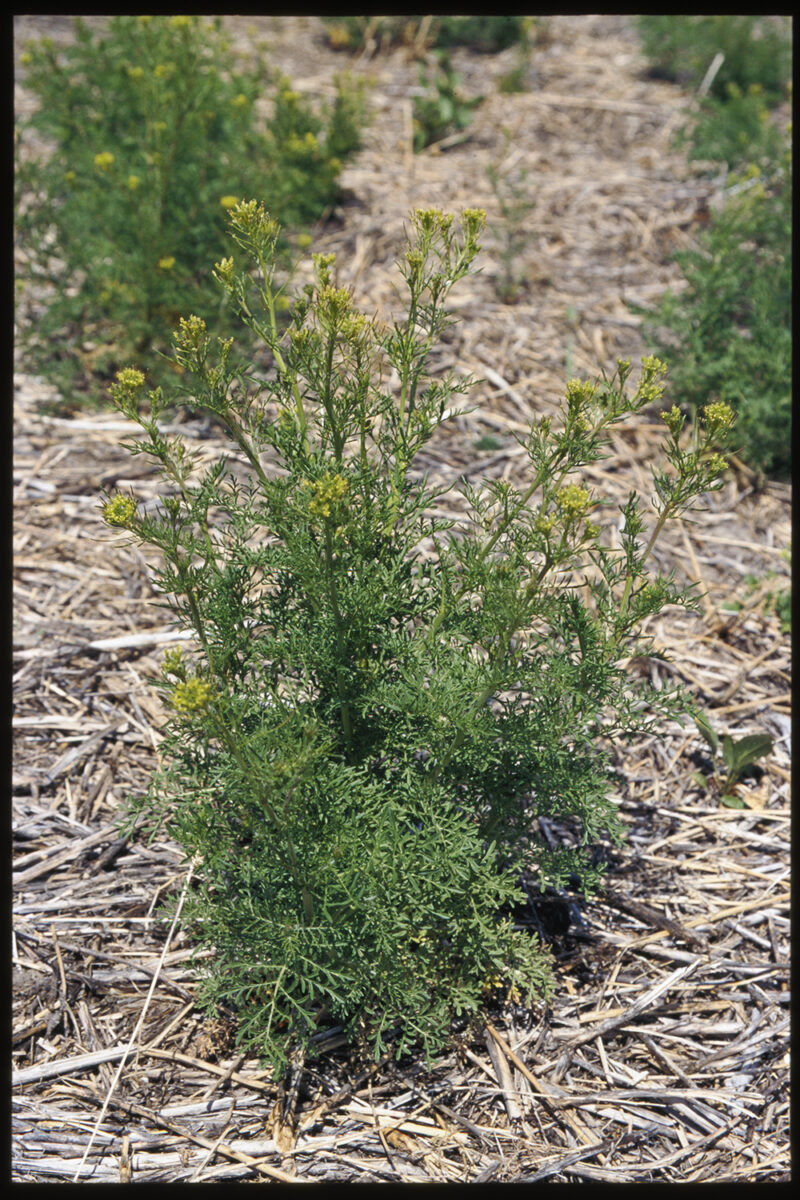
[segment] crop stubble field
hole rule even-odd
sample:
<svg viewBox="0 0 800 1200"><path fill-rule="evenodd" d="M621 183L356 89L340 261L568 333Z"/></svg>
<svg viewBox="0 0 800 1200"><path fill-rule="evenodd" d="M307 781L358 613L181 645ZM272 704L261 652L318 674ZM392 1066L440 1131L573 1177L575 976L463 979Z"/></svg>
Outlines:
<svg viewBox="0 0 800 1200"><path fill-rule="evenodd" d="M553 946L556 994L530 1011L495 1004L479 1031L463 1032L437 1061L371 1064L346 1047L334 1029L321 1039L319 1058L297 1067L281 1085L235 1049L230 1024L205 1018L194 1006L190 946L154 916L160 900L182 888L187 869L174 845L121 843L114 824L125 794L143 788L158 759L160 704L147 683L173 639L141 552L123 544L100 520L98 490L133 487L141 501L156 500L157 474L118 444L129 427L112 412L58 418L42 412L47 386L20 373L15 382L14 492L13 1039L13 1178L28 1181L527 1181L783 1181L789 1179L789 952L790 640L767 602L789 574L791 486L758 480L737 462L693 522L668 526L656 552L659 567L701 584L701 613L670 610L649 627L672 663L639 660L631 670L675 674L692 689L720 734L770 733L776 745L759 778L742 787L743 809L721 807L692 784L693 756L707 750L692 724L668 727L663 739L618 750L619 803L630 837L622 849L597 848L608 864L607 890L595 898L536 896L521 916ZM465 93L485 95L462 142L413 154L411 113L418 68L404 48L354 59L331 51L318 18L225 18L243 57L261 37L297 90L331 94L333 74L346 68L373 80L364 147L344 172L344 201L314 234L314 251L336 253L338 277L366 312L389 318L405 221L414 207L484 207L488 216L480 274L461 282L452 296L457 323L440 350L440 364L482 377L464 408L431 443L421 465L442 480L503 476L523 483L526 459L511 435L556 405L569 375L594 374L649 351L628 304L652 302L681 279L670 259L713 209L720 183L698 176L669 145L688 98L678 87L649 80L630 20L622 16L559 16L533 54L526 92L502 96L493 83L514 55L452 54ZM501 304L493 281L500 267L499 211L485 169L527 170L533 203L520 302ZM632 486L647 495L662 426L654 413L615 432L612 456L587 474L599 491L622 502ZM15 21L16 54L27 36L70 37L70 18L30 16ZM218 435L201 420L183 419L183 432L209 461L219 452ZM16 105L29 103L19 73ZM499 448L475 448L489 434Z"/></svg>

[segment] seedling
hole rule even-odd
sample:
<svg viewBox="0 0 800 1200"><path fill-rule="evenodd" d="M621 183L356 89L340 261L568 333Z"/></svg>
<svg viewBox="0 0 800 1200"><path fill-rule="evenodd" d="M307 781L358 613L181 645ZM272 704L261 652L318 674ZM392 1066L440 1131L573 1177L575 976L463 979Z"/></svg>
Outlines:
<svg viewBox="0 0 800 1200"><path fill-rule="evenodd" d="M694 717L698 730L712 750L714 761L711 775L699 771L693 772L692 777L702 790L708 790L719 796L720 803L730 808L746 808L746 803L735 793L736 786L749 772L756 761L772 752L773 740L769 734L748 735L736 740L726 733L721 740L703 713ZM720 751L727 773L723 775L716 773L716 761Z"/></svg>

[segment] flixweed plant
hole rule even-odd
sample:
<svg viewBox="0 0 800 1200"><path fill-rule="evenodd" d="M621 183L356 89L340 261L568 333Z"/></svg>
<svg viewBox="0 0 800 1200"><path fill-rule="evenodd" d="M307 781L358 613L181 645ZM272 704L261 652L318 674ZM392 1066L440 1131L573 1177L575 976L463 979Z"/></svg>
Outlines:
<svg viewBox="0 0 800 1200"><path fill-rule="evenodd" d="M498 224L500 268L495 278L495 291L503 303L514 304L524 289L526 273L524 256L531 240L530 224L528 219L536 204L534 189L525 168L517 170L509 169L503 164L490 164L487 168L487 176L498 203L500 214ZM511 142L511 131L503 130L506 150Z"/></svg>
<svg viewBox="0 0 800 1200"><path fill-rule="evenodd" d="M723 207L713 214L710 224L698 234L696 245L675 256L688 285L680 292L665 294L655 311L646 315L644 330L651 344L670 366L672 393L679 404L695 409L710 397L727 403L737 414L737 429L745 461L770 476L786 477L791 471L792 378L792 168L790 143L785 140L782 155L760 167L754 163L729 178Z"/></svg>
<svg viewBox="0 0 800 1200"><path fill-rule="evenodd" d="M218 17L111 16L106 28L96 32L77 18L73 43L59 48L49 38L30 43L22 55L25 84L39 104L33 116L19 119L16 228L21 257L18 284L30 297L31 313L20 324L20 343L27 365L61 387L67 401L105 397L115 371L134 357L147 364L151 379L163 372L173 326L189 306L220 334L227 332L227 315L207 274L208 256L224 254L227 210L246 194L262 194L284 226L300 236L336 199L343 158L357 148L365 110L361 90L351 81L339 80L333 103L319 109L292 87L290 81L258 64L248 68L238 66Z"/></svg>
<svg viewBox="0 0 800 1200"><path fill-rule="evenodd" d="M664 523L718 484L725 462L712 444L730 428L731 411L713 403L688 438L678 409L664 411L667 465L654 471L655 512L645 541L645 517L631 492L610 543L591 518L601 502L582 479L582 469L602 457L609 427L661 399L664 367L648 357L636 388L628 388L632 364L621 360L613 379L569 382L560 421L542 416L522 440L530 463L524 487L502 479L460 489L463 520L441 514L448 487L428 479L416 460L474 380L432 372L431 354L449 323L447 297L477 258L484 213L416 210L398 267L403 283L404 315L386 326L356 310L351 293L336 284L333 255L313 255L313 280L295 293L283 333L276 320L278 225L252 199L231 209L230 225L239 258L220 259L213 273L241 320L270 348L272 370L260 379L230 341L214 339L198 315L183 317L175 333L175 357L193 381L195 403L228 429L232 453L203 469L182 438L158 425L169 398L132 365L120 371L112 390L116 407L144 432L129 448L159 462L167 487L158 507L141 507L131 492L104 495L106 524L156 553L156 583L180 627L193 633L193 650L168 650L159 682L168 711L161 766L146 793L129 801L127 829L175 837L192 865L184 916L198 949L203 1003L235 1012L240 1044L281 1071L292 1052L313 1050L315 1032L335 1023L373 1053L437 1050L450 1035L452 1018L475 1016L500 983L511 1001L530 1002L552 988L547 950L512 915L528 887L562 886L575 874L588 889L600 879L590 851L603 836L619 842L623 830L612 795L615 745L692 709L688 696L627 676L623 662L642 644L641 621L667 604L692 604L691 594L647 573L647 561ZM538 816L573 823L578 844L552 849L538 831Z"/></svg>

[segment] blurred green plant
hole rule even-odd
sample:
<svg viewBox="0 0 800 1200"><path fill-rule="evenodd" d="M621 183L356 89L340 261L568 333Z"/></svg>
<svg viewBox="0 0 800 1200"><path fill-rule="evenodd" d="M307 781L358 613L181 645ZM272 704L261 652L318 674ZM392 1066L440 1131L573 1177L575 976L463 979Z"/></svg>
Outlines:
<svg viewBox="0 0 800 1200"><path fill-rule="evenodd" d="M779 621L782 634L791 632L792 589L783 586L787 577L769 569L762 578L752 573L744 576L745 595L743 599L731 598L720 606L724 611L739 612L746 610L758 609L763 612L775 614ZM786 551L784 556L790 561L790 552Z"/></svg>
<svg viewBox="0 0 800 1200"><path fill-rule="evenodd" d="M356 50L370 43L383 48L399 44L410 45L415 44L421 52L428 49L446 49L453 46L464 46L477 52L496 53L512 45L526 43L533 18L520 16L469 15L465 16L443 15L426 16L400 14L396 15L344 16L338 15L325 18L329 43L333 49Z"/></svg>
<svg viewBox="0 0 800 1200"><path fill-rule="evenodd" d="M730 83L724 100L709 95L696 102L690 120L676 135L676 146L685 149L690 161L705 160L715 164L724 163L732 170L742 163L767 163L779 159L785 139L780 129L771 119L770 111L765 103L760 85L752 84L745 93L736 84Z"/></svg>
<svg viewBox="0 0 800 1200"><path fill-rule="evenodd" d="M665 15L640 15L637 21L643 49L650 62L650 76L671 80L693 90L700 86L718 53L724 56L711 84L710 94L725 103L729 84L734 84L744 94L753 83L762 87L765 102L771 107L781 101L792 75L791 19L787 17L747 15L702 15L669 14Z"/></svg>
<svg viewBox="0 0 800 1200"><path fill-rule="evenodd" d="M516 44L526 44L532 18L519 15L476 15L441 15L436 18L435 46L442 48L464 46L476 51L487 53L496 53Z"/></svg>
<svg viewBox="0 0 800 1200"><path fill-rule="evenodd" d="M430 145L465 130L471 122L473 110L482 102L483 96L467 98L457 90L460 79L452 67L448 54L444 51L434 51L427 68L421 67L419 73L419 82L425 89L424 94L413 97L413 148L417 153Z"/></svg>
<svg viewBox="0 0 800 1200"><path fill-rule="evenodd" d="M722 209L714 213L708 226L697 233L696 246L675 256L688 284L684 290L666 293L654 311L644 312L643 334L670 366L671 394L677 403L694 410L711 397L725 400L738 414L737 431L743 460L773 477L787 477L791 471L792 381L792 179L791 146L786 141L780 157L730 176Z"/></svg>
<svg viewBox="0 0 800 1200"><path fill-rule="evenodd" d="M23 261L18 274L20 342L26 365L60 386L66 401L99 399L116 369L135 356L145 363L152 379L164 378L172 328L188 304L221 334L228 328L225 307L206 275L207 256L223 253L227 212L245 192L261 196L291 234L318 220L337 197L342 160L357 149L365 112L363 90L350 79L338 80L335 100L318 111L280 75L269 76L259 56L253 68L238 67L219 18L205 20L195 16L112 16L103 32L93 31L78 17L73 44L58 47L48 38L29 44L22 56L25 86L39 100L35 114L17 121L16 230ZM271 114L262 119L258 105L269 99Z"/></svg>
<svg viewBox="0 0 800 1200"><path fill-rule="evenodd" d="M526 276L524 253L531 240L532 232L526 220L535 206L534 190L526 169L510 169L502 163L498 164L491 163L487 168L487 174L500 210L500 220L497 227L500 243L499 253L501 268L494 280L496 293L503 303L512 304L519 299ZM503 130L506 152L510 146L511 134Z"/></svg>

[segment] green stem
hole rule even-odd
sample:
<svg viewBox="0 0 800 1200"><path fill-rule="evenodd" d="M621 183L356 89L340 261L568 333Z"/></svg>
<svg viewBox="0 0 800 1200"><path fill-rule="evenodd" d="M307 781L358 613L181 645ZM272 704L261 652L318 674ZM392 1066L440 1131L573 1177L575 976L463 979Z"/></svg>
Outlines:
<svg viewBox="0 0 800 1200"><path fill-rule="evenodd" d="M343 729L348 756L352 754L352 720L342 668L345 656L345 632L344 621L338 604L338 592L333 567L333 548L330 519L325 520L325 556L329 587L329 592L336 630L337 650L336 678Z"/></svg>
<svg viewBox="0 0 800 1200"><path fill-rule="evenodd" d="M639 561L641 565L647 560L661 531L672 512L671 506L666 504L656 523L646 547ZM624 588L619 607L619 620L623 618L627 611L634 578L633 573L629 570L627 574Z"/></svg>

